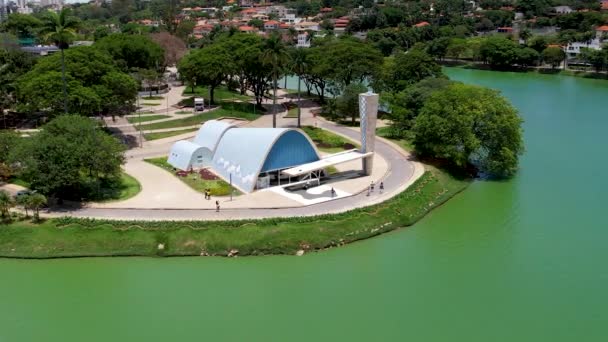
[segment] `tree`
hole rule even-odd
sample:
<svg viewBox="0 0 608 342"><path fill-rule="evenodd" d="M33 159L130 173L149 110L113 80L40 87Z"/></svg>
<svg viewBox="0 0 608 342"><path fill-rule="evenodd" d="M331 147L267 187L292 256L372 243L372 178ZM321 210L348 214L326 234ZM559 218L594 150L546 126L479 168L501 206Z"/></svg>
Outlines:
<svg viewBox="0 0 608 342"><path fill-rule="evenodd" d="M553 70L557 67L563 62L566 57L565 52L559 47L549 47L542 51L542 58L544 62L550 64Z"/></svg>
<svg viewBox="0 0 608 342"><path fill-rule="evenodd" d="M447 50L451 40L449 37L441 37L431 41L427 49L427 50L430 55L440 59L441 60L442 59L446 56Z"/></svg>
<svg viewBox="0 0 608 342"><path fill-rule="evenodd" d="M350 37L346 37L338 39L333 39L320 45L321 58L316 66L324 74L326 79L331 81L338 87L343 89L351 83L356 82L362 83L368 78L376 75L383 58L380 52L372 46L356 38Z"/></svg>
<svg viewBox="0 0 608 342"><path fill-rule="evenodd" d="M109 113L115 109L120 114L127 108L131 107L137 91L137 84L132 81L127 74L119 72L110 56L94 47L75 47L65 51L66 73L65 79L69 93L68 102L72 112L84 115L96 115L100 112ZM59 54L55 54L39 60L33 69L21 77L16 84L16 98L20 104L16 107L19 111L32 112L43 111L52 116L63 111L62 90L63 76L57 71L61 62Z"/></svg>
<svg viewBox="0 0 608 342"><path fill-rule="evenodd" d="M347 86L341 96L337 99L336 106L339 113L341 117L351 117L351 123L354 125L359 114L359 94L367 92L367 87L362 84L358 83L352 83Z"/></svg>
<svg viewBox="0 0 608 342"><path fill-rule="evenodd" d="M586 62L592 65L598 74L604 67L608 62L608 53L603 50L597 50L584 48L582 49L581 58Z"/></svg>
<svg viewBox="0 0 608 342"><path fill-rule="evenodd" d="M160 46L164 51L164 61L165 65L169 66L173 66L177 65L178 61L187 53L188 49L186 45L183 40L166 32L160 32L158 33L154 33L150 35L150 38Z"/></svg>
<svg viewBox="0 0 608 342"><path fill-rule="evenodd" d="M526 42L527 44L528 38L529 40L531 36L532 38L532 32L527 28L523 28L519 33L519 38L523 40L525 45Z"/></svg>
<svg viewBox="0 0 608 342"><path fill-rule="evenodd" d="M28 196L27 197L27 204L34 212L34 220L39 222L40 218L39 214L40 208L41 208L47 204L47 198L43 195L39 193L35 193Z"/></svg>
<svg viewBox="0 0 608 342"><path fill-rule="evenodd" d="M264 63L272 67L273 87L273 128L276 128L276 112L277 90L277 83L281 70L288 64L290 57L280 35L274 34L265 41L261 57L263 62Z"/></svg>
<svg viewBox="0 0 608 342"><path fill-rule="evenodd" d="M37 31L43 23L39 19L32 15L23 14L17 13L13 13L9 15L7 20L3 24L4 30L20 38L30 38L34 37Z"/></svg>
<svg viewBox="0 0 608 342"><path fill-rule="evenodd" d="M0 163L8 163L9 161L10 154L13 150L17 144L17 143L20 138L18 134L13 131L9 130L0 130Z"/></svg>
<svg viewBox="0 0 608 342"><path fill-rule="evenodd" d="M121 68L123 72L127 72L138 69L155 69L159 70L164 67L165 59L165 52L162 47L147 36L139 35L131 35L119 33L110 35L99 40L93 45L97 48L108 53Z"/></svg>
<svg viewBox="0 0 608 342"><path fill-rule="evenodd" d="M481 58L486 62L490 64L493 68L502 69L510 67L517 62L519 46L512 40L501 36L495 36L486 39L481 43L480 50Z"/></svg>
<svg viewBox="0 0 608 342"><path fill-rule="evenodd" d="M121 174L121 165L124 161L124 146L115 138L101 130L98 123L88 118L75 115L63 115L51 120L48 124L44 125L42 130L31 138L23 140L16 156L20 162L21 169L19 170L21 177L30 182L32 189L44 194L62 198L80 199L85 197L98 195L103 185L118 180Z"/></svg>
<svg viewBox="0 0 608 342"><path fill-rule="evenodd" d="M384 94L386 100L389 105L389 109L386 117L391 121L391 131L393 136L401 138L405 138L414 123L415 118L419 115L420 111L429 97L437 91L447 88L453 82L446 78L442 78L429 77L418 82L399 92Z"/></svg>
<svg viewBox="0 0 608 342"><path fill-rule="evenodd" d="M0 216L4 219L6 219L10 214L10 209L14 206L14 202L12 197L11 196L8 192L4 190L0 190Z"/></svg>
<svg viewBox="0 0 608 342"><path fill-rule="evenodd" d="M414 145L417 152L424 156L444 159L461 168L465 167L470 164L475 165L481 172L498 177L508 177L513 175L517 169L519 155L523 153L522 131L521 126L522 120L509 102L496 91L480 87L461 84L454 84L443 90L440 90L430 95L416 120L413 128L414 138Z"/></svg>
<svg viewBox="0 0 608 342"><path fill-rule="evenodd" d="M16 204L20 206L24 209L26 214L26 218L30 217L29 216L28 210L30 207L30 202L29 204L31 194L23 194L23 195L16 197Z"/></svg>
<svg viewBox="0 0 608 342"><path fill-rule="evenodd" d="M31 69L35 62L31 54L16 49L8 48L2 49L0 46L0 115L2 115L2 126L5 130L7 127L5 109L9 109L15 104L17 80L24 74Z"/></svg>
<svg viewBox="0 0 608 342"><path fill-rule="evenodd" d="M418 50L414 50L406 53L397 53L394 58L388 57L385 61L382 68L379 87L391 92L398 92L404 90L409 86L418 82L426 78L444 77L441 67L430 55L423 51Z"/></svg>
<svg viewBox="0 0 608 342"><path fill-rule="evenodd" d="M209 99L210 103L214 103L214 91L226 78L228 74L233 68L232 63L233 61L229 51L228 51L220 44L212 44L208 46L190 53L183 58L178 65L178 69L181 75L187 76L190 82L195 81L189 84L204 85L209 86Z"/></svg>
<svg viewBox="0 0 608 342"><path fill-rule="evenodd" d="M517 54L516 61L521 67L526 67L528 66L537 64L540 58L540 54L535 50L531 48L525 47L517 50Z"/></svg>
<svg viewBox="0 0 608 342"><path fill-rule="evenodd" d="M68 48L70 43L75 39L76 34L76 30L79 24L78 20L74 17L71 17L69 8L64 8L58 13L49 10L43 18L41 28L39 32L43 40L54 44L60 49L61 55L61 65L63 85L63 90L64 112L68 114L68 101L67 84L65 68L64 50Z"/></svg>

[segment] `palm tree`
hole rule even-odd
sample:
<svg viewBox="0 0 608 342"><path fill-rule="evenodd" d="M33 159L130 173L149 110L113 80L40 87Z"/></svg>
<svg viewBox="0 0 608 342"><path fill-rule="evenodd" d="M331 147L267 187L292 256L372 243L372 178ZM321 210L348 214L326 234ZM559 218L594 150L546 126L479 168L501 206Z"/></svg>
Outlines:
<svg viewBox="0 0 608 342"><path fill-rule="evenodd" d="M26 217L27 218L29 217L29 213L28 210L30 207L30 196L29 194L26 194L16 197L16 204L22 206L25 211Z"/></svg>
<svg viewBox="0 0 608 342"><path fill-rule="evenodd" d="M273 128L276 128L276 108L277 86L277 80L283 66L287 64L290 58L290 57L284 44L279 34L274 34L265 41L264 49L262 53L262 61L272 67L273 89Z"/></svg>
<svg viewBox="0 0 608 342"><path fill-rule="evenodd" d="M34 219L38 222L40 218L39 216L39 212L40 208L47 204L47 199L44 195L37 193L30 195L28 199L28 204L31 209L34 210Z"/></svg>
<svg viewBox="0 0 608 342"><path fill-rule="evenodd" d="M300 104L301 98L301 76L305 73L308 66L306 50L300 48L296 48L292 50L291 67L292 71L298 76L298 99L297 101L298 105L297 126L299 128L301 125L301 108Z"/></svg>
<svg viewBox="0 0 608 342"><path fill-rule="evenodd" d="M14 206L14 202L12 197L11 196L7 191L1 190L0 191L0 216L3 218L7 218L8 215L9 217L9 210Z"/></svg>
<svg viewBox="0 0 608 342"><path fill-rule="evenodd" d="M58 13L51 11L47 12L43 19L43 24L39 32L41 38L48 43L52 43L60 49L61 55L62 78L63 84L64 106L64 110L67 115L68 110L67 85L65 71L65 60L64 51L75 38L79 22L75 17L69 16L70 12L68 8L64 8Z"/></svg>

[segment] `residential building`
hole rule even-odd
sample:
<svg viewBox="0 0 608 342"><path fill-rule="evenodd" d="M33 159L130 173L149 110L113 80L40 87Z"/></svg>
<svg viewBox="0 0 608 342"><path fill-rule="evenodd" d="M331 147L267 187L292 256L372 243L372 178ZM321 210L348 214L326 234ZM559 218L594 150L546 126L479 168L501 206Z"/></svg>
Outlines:
<svg viewBox="0 0 608 342"><path fill-rule="evenodd" d="M556 14L566 14L574 12L574 10L569 6L557 6L553 8Z"/></svg>
<svg viewBox="0 0 608 342"><path fill-rule="evenodd" d="M297 36L297 42L296 47L301 48L309 48L311 45L311 38L307 32L300 32Z"/></svg>
<svg viewBox="0 0 608 342"><path fill-rule="evenodd" d="M583 49L601 50L603 46L608 40L608 25L604 25L596 28L596 37L590 41L582 42L572 42L568 44L564 49L569 59L576 59Z"/></svg>
<svg viewBox="0 0 608 342"><path fill-rule="evenodd" d="M269 20L265 22L264 23L264 30L275 30L279 29L279 22L274 20Z"/></svg>

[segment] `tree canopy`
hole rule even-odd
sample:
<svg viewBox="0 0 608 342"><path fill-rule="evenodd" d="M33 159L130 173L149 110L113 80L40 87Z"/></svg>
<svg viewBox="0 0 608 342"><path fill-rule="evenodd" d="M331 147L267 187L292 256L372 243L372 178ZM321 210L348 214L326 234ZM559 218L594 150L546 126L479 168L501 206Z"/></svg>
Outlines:
<svg viewBox="0 0 608 342"><path fill-rule="evenodd" d="M489 175L499 177L507 177L513 175L518 167L518 158L523 152L522 130L521 126L522 120L515 109L497 91L475 86L460 84L453 84L446 88L431 94L417 117L413 128L414 138L413 142L417 150L421 155L444 159L459 167L464 167L469 164L475 165L480 171Z"/></svg>
<svg viewBox="0 0 608 342"><path fill-rule="evenodd" d="M121 114L128 111L133 105L137 91L137 83L129 76L119 71L114 65L112 58L94 47L78 47L66 50L65 54L66 66L66 79L68 98L68 107L72 112L84 115L94 115L100 112L104 113ZM39 61L32 70L21 77L17 83L17 97L19 101L18 109L25 112L45 111L54 116L63 109L61 90L60 55L51 55Z"/></svg>
<svg viewBox="0 0 608 342"><path fill-rule="evenodd" d="M123 153L125 148L117 139L104 132L96 122L91 119L75 115L61 115L42 127L41 131L28 139L23 139L14 157L20 161L21 167L20 171L21 177L30 182L31 188L45 194L63 198L80 199L79 196L89 196L105 184L116 181L121 173L121 165L124 161Z"/></svg>
<svg viewBox="0 0 608 342"><path fill-rule="evenodd" d="M134 35L119 33L107 36L97 41L94 46L103 51L107 52L121 69L126 72L138 69L159 69L165 65L165 52L161 46L150 38L143 35Z"/></svg>

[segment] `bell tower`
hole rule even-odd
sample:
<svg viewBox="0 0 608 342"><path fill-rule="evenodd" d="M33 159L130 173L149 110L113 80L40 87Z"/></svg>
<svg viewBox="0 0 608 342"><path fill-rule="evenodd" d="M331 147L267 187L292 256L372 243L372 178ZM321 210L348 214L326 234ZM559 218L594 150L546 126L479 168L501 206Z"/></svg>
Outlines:
<svg viewBox="0 0 608 342"><path fill-rule="evenodd" d="M379 101L379 95L370 91L366 93L359 94L360 127L361 135L361 152L363 153L374 152L375 148L376 127ZM362 167L364 175L369 175L372 173L373 165L373 154L362 159Z"/></svg>

